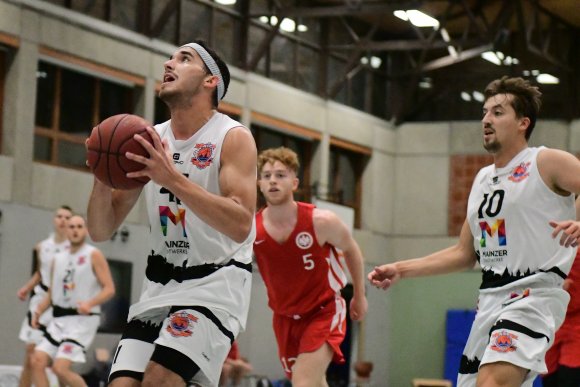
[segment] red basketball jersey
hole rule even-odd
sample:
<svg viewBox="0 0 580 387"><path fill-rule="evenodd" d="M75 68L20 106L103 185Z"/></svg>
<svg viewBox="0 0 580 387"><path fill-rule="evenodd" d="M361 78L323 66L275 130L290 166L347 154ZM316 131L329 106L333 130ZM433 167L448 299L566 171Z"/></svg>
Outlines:
<svg viewBox="0 0 580 387"><path fill-rule="evenodd" d="M297 224L287 240L282 243L276 242L266 231L263 222L263 213L261 209L256 215L256 238L254 244L254 252L260 272L266 284L270 308L276 313L287 316L302 315L309 312L331 300L345 285L347 280L335 248L328 243L321 247L316 240L313 223L313 215L314 205L297 202L298 208Z"/></svg>

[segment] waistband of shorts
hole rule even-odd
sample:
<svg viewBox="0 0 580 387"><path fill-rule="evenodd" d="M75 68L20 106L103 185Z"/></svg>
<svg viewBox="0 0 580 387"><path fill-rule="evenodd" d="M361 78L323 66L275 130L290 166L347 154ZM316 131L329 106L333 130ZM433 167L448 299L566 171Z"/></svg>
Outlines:
<svg viewBox="0 0 580 387"><path fill-rule="evenodd" d="M540 271L522 278L516 281L510 282L504 286L481 289L478 291L481 293L493 293L500 292L523 286L543 287L554 288L561 288L563 284L564 279L561 274L553 271Z"/></svg>
<svg viewBox="0 0 580 387"><path fill-rule="evenodd" d="M76 308L66 308L55 305L53 305L53 316L56 317L72 316L76 315L83 316L89 316L100 315L100 313L96 313L92 312L88 314L80 314Z"/></svg>
<svg viewBox="0 0 580 387"><path fill-rule="evenodd" d="M330 298L325 300L313 308L308 311L302 313L292 314L288 314L274 313L278 316L284 318L289 318L294 320L298 320L306 318L311 316L323 309L326 308L329 303L334 303L338 299L343 297L338 293L334 298Z"/></svg>
<svg viewBox="0 0 580 387"><path fill-rule="evenodd" d="M246 264L231 258L230 261L224 264L210 264L212 263L186 267L176 266L168 262L166 258L158 254L151 253L148 257L148 262L145 275L148 280L165 285L171 280L181 283L186 280L197 279L204 278L225 267L236 267L252 273L252 263Z"/></svg>

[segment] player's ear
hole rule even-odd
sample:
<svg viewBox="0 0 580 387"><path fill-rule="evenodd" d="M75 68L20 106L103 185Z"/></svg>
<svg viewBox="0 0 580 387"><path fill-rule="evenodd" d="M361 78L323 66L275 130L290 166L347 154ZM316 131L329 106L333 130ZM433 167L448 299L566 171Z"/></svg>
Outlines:
<svg viewBox="0 0 580 387"><path fill-rule="evenodd" d="M292 188L294 192L295 191L298 189L299 183L300 182L298 177L295 177L293 180L293 184Z"/></svg>

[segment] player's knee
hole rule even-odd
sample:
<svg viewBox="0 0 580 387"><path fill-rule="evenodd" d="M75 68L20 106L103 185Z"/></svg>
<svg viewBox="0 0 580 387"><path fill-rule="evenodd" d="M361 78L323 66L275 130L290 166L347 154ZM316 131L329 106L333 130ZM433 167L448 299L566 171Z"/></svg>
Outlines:
<svg viewBox="0 0 580 387"><path fill-rule="evenodd" d="M46 354L40 351L35 351L31 356L31 368L36 371L44 371L44 369L48 367L49 360Z"/></svg>
<svg viewBox="0 0 580 387"><path fill-rule="evenodd" d="M182 377L174 373L165 371L160 368L162 367L157 367L153 368L149 368L145 371L141 385L141 387L148 387L171 386L185 386L186 384Z"/></svg>
<svg viewBox="0 0 580 387"><path fill-rule="evenodd" d="M527 370L525 370L512 364L503 362L497 362L499 363L484 364L479 371L477 381L477 387L504 387L519 386L523 383Z"/></svg>
<svg viewBox="0 0 580 387"><path fill-rule="evenodd" d="M58 361L53 364L52 369L52 370L59 380L65 378L69 370L68 366Z"/></svg>

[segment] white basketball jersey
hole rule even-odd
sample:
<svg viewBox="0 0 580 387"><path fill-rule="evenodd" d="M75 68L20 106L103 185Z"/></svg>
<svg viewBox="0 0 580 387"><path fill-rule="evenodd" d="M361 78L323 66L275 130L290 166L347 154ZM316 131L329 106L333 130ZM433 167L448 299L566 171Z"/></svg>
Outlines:
<svg viewBox="0 0 580 387"><path fill-rule="evenodd" d="M150 253L140 301L130 308L129 319L149 309L171 305L198 305L222 309L235 316L244 327L249 305L251 278L252 246L255 235L255 225L245 241L239 244L211 227L201 220L177 197L165 188L151 181L145 187L150 225ZM221 195L219 184L220 161L223 141L229 130L243 125L220 113L215 113L211 119L197 132L187 140L176 140L171 129L171 120L155 127L161 138L166 139L176 168L191 181L213 194Z"/></svg>
<svg viewBox="0 0 580 387"><path fill-rule="evenodd" d="M66 240L60 243L55 242L54 234L51 234L48 238L42 241L38 245L38 268L41 278L40 283L35 286L34 291L35 294L46 294L46 290L50 283L50 277L52 262L56 254L67 251L70 247L70 242Z"/></svg>
<svg viewBox="0 0 580 387"><path fill-rule="evenodd" d="M482 289L498 288L526 278L534 278L546 272L551 272L565 278L571 267L576 249L562 247L559 243L559 238L553 239L551 235L553 228L548 224L550 220L559 221L575 219L574 195L562 196L555 193L542 180L537 167L537 156L544 148L527 148L514 157L505 168L497 168L493 164L480 170L474 181L468 202L467 217L474 239L474 245L483 273Z"/></svg>
<svg viewBox="0 0 580 387"><path fill-rule="evenodd" d="M93 270L92 263L92 254L96 248L86 243L75 253L66 252L60 253L55 256L51 290L53 307L67 309L77 309L77 302L90 300L100 292L102 288ZM92 313L100 313L100 306L96 306L91 309Z"/></svg>

